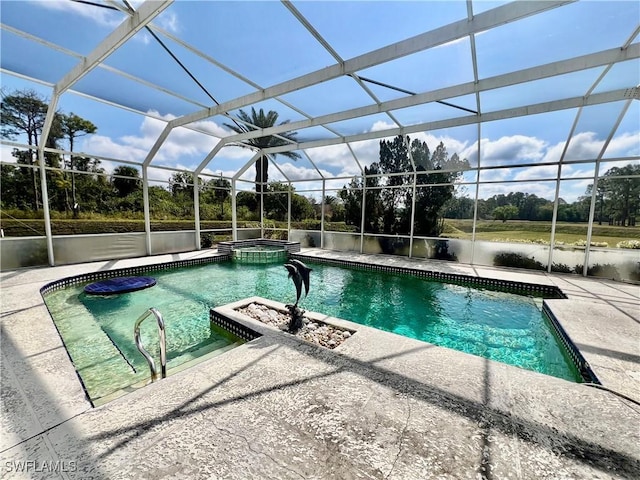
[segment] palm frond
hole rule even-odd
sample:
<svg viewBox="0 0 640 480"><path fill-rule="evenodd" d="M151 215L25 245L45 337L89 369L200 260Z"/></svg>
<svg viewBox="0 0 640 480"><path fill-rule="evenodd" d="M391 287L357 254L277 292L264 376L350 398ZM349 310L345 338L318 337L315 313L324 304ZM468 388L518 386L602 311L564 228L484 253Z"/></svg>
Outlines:
<svg viewBox="0 0 640 480"><path fill-rule="evenodd" d="M268 111L266 114L262 108L257 112L253 106L251 109L251 115L247 114L244 110L240 109L237 117L243 124L237 125L224 123L224 126L238 134L275 126L280 114L272 110ZM297 132L284 132L276 136L267 136L248 139L244 142L233 143L232 145L244 148L249 148L260 149L290 145L288 141L297 142L296 138ZM297 159L302 157L296 152L281 152L280 155L292 159ZM278 125L285 125L290 123L288 119Z"/></svg>

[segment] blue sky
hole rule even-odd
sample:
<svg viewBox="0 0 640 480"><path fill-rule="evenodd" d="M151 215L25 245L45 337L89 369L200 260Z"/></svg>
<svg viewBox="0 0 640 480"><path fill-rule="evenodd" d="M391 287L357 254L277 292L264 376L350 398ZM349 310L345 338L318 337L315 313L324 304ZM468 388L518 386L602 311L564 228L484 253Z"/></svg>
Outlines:
<svg viewBox="0 0 640 480"><path fill-rule="evenodd" d="M104 69L95 69L72 87L77 91L126 105L147 115L127 111L68 92L60 99L59 108L91 120L99 128L96 134L82 138L77 149L87 153L140 162L168 121L213 103L145 31L140 32L106 60L105 64L189 98L189 102L152 89ZM335 59L315 40L279 1L243 2L176 1L153 22L262 88L335 64ZM639 23L640 3L633 1L588 1L561 7L475 36L480 79L623 45ZM293 3L344 60L467 17L466 2L303 2ZM546 114L485 123L481 130L482 165L532 164L530 168L483 171L480 179L491 181L530 179L530 183L492 183L482 187L482 196L521 190L553 199L555 184L536 180L556 177L557 166L533 166L559 159L577 111L565 110ZM73 2L2 1L3 23L85 56L124 19L124 14ZM474 80L470 40L466 38L361 71L360 75L416 92L423 92ZM604 69L598 68L556 78L483 92L480 97L483 112L584 95ZM75 58L2 31L2 67L54 83L79 61ZM344 77L281 96L283 100L312 116L373 104L374 100L352 79ZM201 58L163 34L161 38L220 103L253 92L256 88ZM585 108L568 149L567 159L584 159L596 157L624 104L618 103ZM153 163L189 169L197 166L215 144L217 139L191 130L181 129L172 133ZM477 163L477 127L464 126L410 135L426 140L432 149L442 140L450 151ZM640 157L640 102L633 102L606 152L605 158ZM307 154L327 177L357 174L360 169L345 145L307 150ZM463 111L433 103L394 111L393 116L404 125L469 115ZM640 61L634 60L614 66L594 92L630 87L640 83ZM380 114L330 125L340 134L348 135L395 127L390 117ZM226 146L205 171L231 175L252 157L249 151ZM305 157L295 162L279 157L280 169L293 179L317 178L317 171ZM352 148L362 166L378 160L378 140L354 142ZM4 73L2 77L3 92L31 87L49 98L51 89ZM255 106L278 111L281 119L300 120L306 117L272 98ZM197 127L220 136L229 134L222 116L200 121ZM572 201L592 182L585 179L565 182L562 194ZM564 166L563 177L569 179L593 175L593 165ZM333 134L319 127L299 131L299 140L331 138ZM380 86L368 85L381 102L405 95ZM446 100L475 110L474 94ZM477 14L506 2L473 2ZM149 176L165 181L171 172L155 169ZM321 187L318 181L298 185L298 190ZM282 178L277 169L270 168L270 179ZM329 187L338 189L346 181L336 180ZM468 173L464 179L474 181L475 174ZM254 172L250 168L244 178L251 179ZM10 160L4 148L2 160ZM116 165L104 162L108 171Z"/></svg>

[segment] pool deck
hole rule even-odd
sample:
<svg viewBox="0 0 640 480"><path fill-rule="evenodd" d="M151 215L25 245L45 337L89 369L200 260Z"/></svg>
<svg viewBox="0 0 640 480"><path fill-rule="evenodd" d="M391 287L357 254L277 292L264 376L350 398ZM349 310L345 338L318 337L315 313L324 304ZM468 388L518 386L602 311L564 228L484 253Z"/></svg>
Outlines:
<svg viewBox="0 0 640 480"><path fill-rule="evenodd" d="M640 406L609 392L354 324L357 333L333 351L315 347L285 333L265 328L262 337L102 406L91 408L38 290L53 280L88 272L216 255L214 250L0 273L1 373L0 478L95 479L137 478L304 479L367 479L640 478ZM640 401L640 286L573 276L474 266L379 255L362 255L304 248L302 254L558 286L570 297L566 300L548 300L548 304L605 386Z"/></svg>

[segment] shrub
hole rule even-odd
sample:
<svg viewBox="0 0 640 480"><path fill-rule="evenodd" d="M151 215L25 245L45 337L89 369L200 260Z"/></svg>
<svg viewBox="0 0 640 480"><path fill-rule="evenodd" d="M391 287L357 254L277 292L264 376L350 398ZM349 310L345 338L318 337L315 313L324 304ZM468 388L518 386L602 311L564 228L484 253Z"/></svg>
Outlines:
<svg viewBox="0 0 640 480"><path fill-rule="evenodd" d="M445 240L437 240L435 244L435 248L434 259L444 260L451 261L458 261L457 257L454 253L450 253L448 250L449 242Z"/></svg>
<svg viewBox="0 0 640 480"><path fill-rule="evenodd" d="M640 249L640 240L625 240L618 243L616 244L617 248L632 249Z"/></svg>
<svg viewBox="0 0 640 480"><path fill-rule="evenodd" d="M201 247L204 248L210 248L213 246L214 242L214 235L211 233L204 233L206 234L201 234Z"/></svg>
<svg viewBox="0 0 640 480"><path fill-rule="evenodd" d="M539 270L545 270L546 268L543 264L530 257L526 257L518 253L504 252L496 255L494 259L494 266L502 266L520 268Z"/></svg>
<svg viewBox="0 0 640 480"><path fill-rule="evenodd" d="M606 242L592 242L594 241L590 242L590 246L595 247L608 247L608 243ZM588 241L584 240L580 240L575 242L574 241L573 245L586 247Z"/></svg>
<svg viewBox="0 0 640 480"><path fill-rule="evenodd" d="M640 281L640 262L637 262L634 269L630 272L630 280L637 281L635 282Z"/></svg>
<svg viewBox="0 0 640 480"><path fill-rule="evenodd" d="M315 241L313 237L313 236L310 235L308 234L305 236L306 242L309 248L313 248L316 247Z"/></svg>
<svg viewBox="0 0 640 480"><path fill-rule="evenodd" d="M491 242L504 243L517 243L536 244L549 245L550 242L548 240L540 239L535 240L525 239L498 238L495 238L491 240Z"/></svg>
<svg viewBox="0 0 640 480"><path fill-rule="evenodd" d="M592 266L587 268L587 276L593 276L607 278L615 280L621 280L621 276L616 266L611 264L595 264ZM574 268L575 273L582 274L583 272L583 265L576 265Z"/></svg>
<svg viewBox="0 0 640 480"><path fill-rule="evenodd" d="M568 265L560 263L553 263L551 269L552 272L565 273L574 273L574 269L573 271Z"/></svg>

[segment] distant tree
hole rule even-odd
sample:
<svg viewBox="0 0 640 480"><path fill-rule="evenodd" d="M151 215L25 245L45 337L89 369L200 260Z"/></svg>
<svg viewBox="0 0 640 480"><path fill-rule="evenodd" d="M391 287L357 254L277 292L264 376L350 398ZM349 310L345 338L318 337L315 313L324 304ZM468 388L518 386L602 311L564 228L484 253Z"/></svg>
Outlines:
<svg viewBox="0 0 640 480"><path fill-rule="evenodd" d="M238 208L243 207L252 212L256 212L258 201L257 196L254 192L244 191L239 191L236 195L236 207Z"/></svg>
<svg viewBox="0 0 640 480"><path fill-rule="evenodd" d="M251 116L241 109L237 115L242 124L223 124L228 128L238 134L275 126L278 119L279 114L272 110L265 114L262 108L257 113L252 106ZM244 142L233 143L232 145L248 148L259 151L266 148L290 145L287 139L295 142L296 132L284 132L276 136L266 136L249 139ZM256 172L255 179L255 188L258 195L267 189L269 160L276 156L265 154L256 160L255 167ZM301 157L298 153L293 151L279 153L280 155L294 160ZM286 120L277 125L286 125L290 120Z"/></svg>
<svg viewBox="0 0 640 480"><path fill-rule="evenodd" d="M606 172L599 183L603 188L603 196L607 204L607 208L610 220L614 224L622 226L634 226L636 221L636 217L640 211L640 169L640 165L636 164L629 164L622 167L613 167ZM636 178L622 178L626 176L636 176Z"/></svg>
<svg viewBox="0 0 640 480"><path fill-rule="evenodd" d="M194 212L194 178L192 173L186 172L176 172L169 177L169 190L172 195L172 200L175 206L176 217L185 218L193 218Z"/></svg>
<svg viewBox="0 0 640 480"><path fill-rule="evenodd" d="M0 114L2 122L0 129L0 135L4 138L14 140L21 135L25 135L28 145L38 146L48 107L46 100L33 90L22 90L3 97L0 108ZM32 197L30 202L32 210L38 210L40 204L36 168L29 168L28 171L31 182ZM28 165L36 165L35 156L35 150L20 151L16 149L14 155L20 163Z"/></svg>
<svg viewBox="0 0 640 480"><path fill-rule="evenodd" d="M334 222L341 222L345 221L345 207L342 201L339 197L329 195L325 197L324 201L325 207L324 213L325 215L325 219Z"/></svg>
<svg viewBox="0 0 640 480"><path fill-rule="evenodd" d="M231 187L231 183L227 180L221 177L213 180L210 180L207 184L208 187L213 187L213 195L216 201L220 206L220 219L224 218L224 204L227 199L230 198Z"/></svg>
<svg viewBox="0 0 640 480"><path fill-rule="evenodd" d="M458 219L469 219L473 218L474 208L474 199L464 196L452 196L445 204L443 208L443 214L445 218Z"/></svg>
<svg viewBox="0 0 640 480"><path fill-rule="evenodd" d="M75 173L72 171L76 169L75 158L73 154L75 146L75 140L79 137L96 132L97 128L93 123L71 112L70 114L60 114L60 129L63 137L68 141L70 154L68 166L71 171L71 184L72 198L74 214L77 213L78 200L76 190Z"/></svg>
<svg viewBox="0 0 640 480"><path fill-rule="evenodd" d="M286 220L288 209L288 192L294 188L288 186L290 185L279 182L272 182L267 187L263 202L264 209L266 217L273 220L282 221Z"/></svg>
<svg viewBox="0 0 640 480"><path fill-rule="evenodd" d="M518 207L511 205L506 205L504 206L496 207L493 211L493 215L494 219L498 220L502 220L503 223L508 220L516 218L518 215Z"/></svg>
<svg viewBox="0 0 640 480"><path fill-rule="evenodd" d="M364 228L365 232L374 233L380 232L382 212L381 190L377 188L380 184L380 177L374 176L379 173L377 162L368 167L364 166L364 174L366 181L367 190L364 209ZM345 210L345 221L347 225L352 225L356 227L357 231L360 231L362 218L362 196L363 180L360 178L353 178L351 182L340 191L338 195L344 204Z"/></svg>
<svg viewBox="0 0 640 480"><path fill-rule="evenodd" d="M414 203L413 194L413 169L411 158L416 167L417 185L415 202L414 229L415 234L427 236L438 236L443 229L444 206L453 196L456 180L460 177L462 170L469 168L468 161L454 154L450 158L442 141L431 154L426 143L398 136L391 140L380 141L380 161L365 169L367 192L365 203L365 231L373 233L383 232L392 234L409 233L411 220L411 207ZM362 213L362 180L354 179L340 191L339 195L344 204L346 223L359 227Z"/></svg>
<svg viewBox="0 0 640 480"><path fill-rule="evenodd" d="M0 183L2 191L0 198L1 204L3 209L12 208L22 209L26 210L32 207L33 196L29 194L30 190L30 174L25 167L21 168L13 165L4 164L0 166Z"/></svg>
<svg viewBox="0 0 640 480"><path fill-rule="evenodd" d="M536 220L545 221L551 221L553 216L553 203L549 201L549 203L541 206L537 209ZM566 204L558 204L558 221L578 221L576 220L568 220L566 219L574 216L570 212L570 210Z"/></svg>
<svg viewBox="0 0 640 480"><path fill-rule="evenodd" d="M130 166L119 166L114 170L111 182L119 197L125 197L138 190L141 188L142 184L138 169ZM121 177L131 177L131 179L127 178L118 178Z"/></svg>
<svg viewBox="0 0 640 480"><path fill-rule="evenodd" d="M287 220L288 204L288 193L291 192L291 219L294 221L300 221L306 219L315 217L315 211L313 206L309 199L296 193L294 187L280 182L271 182L268 187L268 193L264 199L264 204L265 211L270 219L281 221Z"/></svg>
<svg viewBox="0 0 640 480"><path fill-rule="evenodd" d="M179 206L177 205L171 192L166 189L159 186L149 186L149 202L150 214L152 219L163 220L179 217L182 213ZM140 204L139 209L142 209L142 202L140 197ZM138 196L141 192L137 192ZM130 196L124 198L130 198Z"/></svg>
<svg viewBox="0 0 640 480"><path fill-rule="evenodd" d="M410 213L406 207L410 202L411 188L413 181L413 168L409 157L407 145L403 136L399 135L392 140L380 140L379 145L379 159L378 166L381 174L388 174L385 181L385 188L381 192L383 219L383 231L389 234L408 233L410 228ZM407 175L395 175L405 173ZM415 150L414 145L411 150Z"/></svg>
<svg viewBox="0 0 640 480"><path fill-rule="evenodd" d="M193 174L186 172L175 172L170 176L169 181L169 189L174 197L177 197L181 195L185 195L193 199L193 191L194 183Z"/></svg>
<svg viewBox="0 0 640 480"><path fill-rule="evenodd" d="M417 184L421 186L416 189L414 234L428 236L438 236L442 233L444 226L444 208L448 201L453 197L455 189L454 183L460 178L463 170L469 168L468 161L454 153L450 158L445 146L441 141L429 158L429 150L425 142L414 140L411 144L411 152L417 167ZM430 171L433 173L419 173Z"/></svg>

